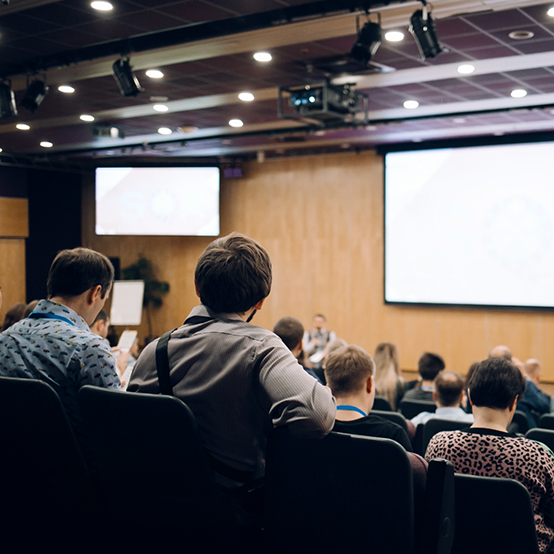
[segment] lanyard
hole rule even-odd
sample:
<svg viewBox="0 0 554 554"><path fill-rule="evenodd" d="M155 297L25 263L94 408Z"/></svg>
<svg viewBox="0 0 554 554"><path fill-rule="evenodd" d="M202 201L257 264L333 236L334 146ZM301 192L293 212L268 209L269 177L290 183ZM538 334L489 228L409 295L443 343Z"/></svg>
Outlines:
<svg viewBox="0 0 554 554"><path fill-rule="evenodd" d="M338 410L342 410L353 411L357 412L363 416L363 417L367 417L368 414L367 414L360 409L354 406L348 405L339 405L335 408Z"/></svg>
<svg viewBox="0 0 554 554"><path fill-rule="evenodd" d="M28 317L34 319L54 319L63 321L75 327L75 323L66 318L65 317L54 314L48 313L32 312Z"/></svg>

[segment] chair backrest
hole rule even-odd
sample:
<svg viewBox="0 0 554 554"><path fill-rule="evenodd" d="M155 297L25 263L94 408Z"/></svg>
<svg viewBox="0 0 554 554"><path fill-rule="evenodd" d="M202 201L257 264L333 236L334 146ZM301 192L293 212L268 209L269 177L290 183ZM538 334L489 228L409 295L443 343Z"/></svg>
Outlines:
<svg viewBox="0 0 554 554"><path fill-rule="evenodd" d="M538 422L538 428L553 429L554 431L554 414L543 414L540 418Z"/></svg>
<svg viewBox="0 0 554 554"><path fill-rule="evenodd" d="M424 455L429 442L434 435L442 431L450 431L462 429L469 427L472 423L436 418L430 419L422 425L422 430L421 455Z"/></svg>
<svg viewBox="0 0 554 554"><path fill-rule="evenodd" d="M452 554L521 554L535 554L539 553L531 500L527 489L519 482L511 479L455 474L456 529Z"/></svg>
<svg viewBox="0 0 554 554"><path fill-rule="evenodd" d="M549 429L535 428L531 428L524 436L529 439L539 441L547 446L554 452L554 430Z"/></svg>
<svg viewBox="0 0 554 554"><path fill-rule="evenodd" d="M517 433L524 434L530 429L529 421L526 414L522 411L516 410L513 417L512 421L508 427L508 432L513 433Z"/></svg>
<svg viewBox="0 0 554 554"><path fill-rule="evenodd" d="M351 551L359 549L387 554L411 554L414 547L414 508L411 464L404 449L394 441L332 432L322 440L301 439L292 435L285 426L273 430L268 439L266 465L265 500L265 531L270 551L317 552Z"/></svg>
<svg viewBox="0 0 554 554"><path fill-rule="evenodd" d="M399 425L408 433L408 428L407 424L406 419L403 415L396 412L388 411L383 411L372 409L371 414L381 417Z"/></svg>
<svg viewBox="0 0 554 554"><path fill-rule="evenodd" d="M175 397L115 391L85 385L79 392L79 400L111 513L119 521L135 524L140 521L170 529L199 533L217 525L222 532L226 526L232 529L234 522L217 492L205 449L200 439L194 415L184 403Z"/></svg>
<svg viewBox="0 0 554 554"><path fill-rule="evenodd" d="M374 401L373 408L374 410L385 411L392 411L392 408L390 402L385 397L379 396L375 396Z"/></svg>
<svg viewBox="0 0 554 554"><path fill-rule="evenodd" d="M430 412L434 413L436 410L436 406L434 402L415 400L405 399L400 402L400 410L403 416L407 419L411 419L417 415L422 412Z"/></svg>
<svg viewBox="0 0 554 554"><path fill-rule="evenodd" d="M4 449L9 448L25 459L26 463L36 464L36 470L50 482L60 499L76 507L83 507L86 503L90 484L88 471L80 449L64 409L57 394L51 386L41 380L0 377L0 427Z"/></svg>

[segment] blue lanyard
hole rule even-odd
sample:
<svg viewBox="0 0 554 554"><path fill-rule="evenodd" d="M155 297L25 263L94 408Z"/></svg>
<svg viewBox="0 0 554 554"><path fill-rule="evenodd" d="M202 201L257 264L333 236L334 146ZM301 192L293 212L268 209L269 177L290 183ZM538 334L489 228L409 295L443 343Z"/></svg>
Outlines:
<svg viewBox="0 0 554 554"><path fill-rule="evenodd" d="M48 313L33 312L27 317L34 319L54 319L63 321L68 323L73 326L75 326L75 323L66 318L65 317L54 314Z"/></svg>
<svg viewBox="0 0 554 554"><path fill-rule="evenodd" d="M339 410L355 411L362 415L363 417L367 417L368 414L367 414L360 409L354 406L348 405L338 405L336 409Z"/></svg>

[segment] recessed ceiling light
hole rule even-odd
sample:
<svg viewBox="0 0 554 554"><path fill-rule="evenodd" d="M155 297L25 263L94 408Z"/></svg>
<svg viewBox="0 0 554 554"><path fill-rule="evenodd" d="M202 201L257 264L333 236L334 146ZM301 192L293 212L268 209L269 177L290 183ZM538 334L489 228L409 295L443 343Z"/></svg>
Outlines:
<svg viewBox="0 0 554 554"><path fill-rule="evenodd" d="M165 105L161 104L157 104L153 106L153 109L158 112L166 112L170 109Z"/></svg>
<svg viewBox="0 0 554 554"><path fill-rule="evenodd" d="M172 130L169 128L163 127L158 129L158 133L164 135L168 135L172 134Z"/></svg>
<svg viewBox="0 0 554 554"><path fill-rule="evenodd" d="M238 95L238 96L241 101L249 102L254 100L254 96L252 93L248 92L243 92Z"/></svg>
<svg viewBox="0 0 554 554"><path fill-rule="evenodd" d="M44 148L49 148L53 147L53 143L52 143L48 141L42 141L41 143L40 141L40 146Z"/></svg>
<svg viewBox="0 0 554 554"><path fill-rule="evenodd" d="M403 105L405 109L415 109L419 107L419 103L417 101L413 100L408 100L404 102Z"/></svg>
<svg viewBox="0 0 554 554"><path fill-rule="evenodd" d="M146 75L151 78L155 79L159 79L163 78L164 74L160 70L152 69L151 69L146 71Z"/></svg>
<svg viewBox="0 0 554 554"><path fill-rule="evenodd" d="M58 87L58 90L63 93L70 94L75 92L75 90L73 87L66 85L62 85Z"/></svg>
<svg viewBox="0 0 554 554"><path fill-rule="evenodd" d="M459 66L458 65L457 72L461 74L470 74L474 72L475 71L475 67L473 65L469 64L463 64Z"/></svg>
<svg viewBox="0 0 554 554"><path fill-rule="evenodd" d="M81 120L87 122L91 122L95 120L94 116L85 114L84 114L80 116L80 118Z"/></svg>
<svg viewBox="0 0 554 554"><path fill-rule="evenodd" d="M554 7L550 8L547 12L547 15L551 17L554 17Z"/></svg>
<svg viewBox="0 0 554 554"><path fill-rule="evenodd" d="M26 124L20 123L16 125L16 128L20 130L29 130L30 128L30 126Z"/></svg>
<svg viewBox="0 0 554 554"><path fill-rule="evenodd" d="M3 150L2 147L1 149L0 147L0 154Z"/></svg>
<svg viewBox="0 0 554 554"><path fill-rule="evenodd" d="M523 89L516 89L511 92L511 97L516 98L522 98L526 96L527 95L527 91Z"/></svg>
<svg viewBox="0 0 554 554"><path fill-rule="evenodd" d="M103 1L95 1L91 2L91 7L96 10L101 11L109 11L113 9L113 5L109 2Z"/></svg>
<svg viewBox="0 0 554 554"><path fill-rule="evenodd" d="M466 123L466 119L464 118L453 118L452 121L453 123L458 124L464 124Z"/></svg>
<svg viewBox="0 0 554 554"><path fill-rule="evenodd" d="M516 31L510 32L508 36L512 39L515 40L526 40L530 39L534 37L534 33L532 31L524 30L518 30Z"/></svg>
<svg viewBox="0 0 554 554"><path fill-rule="evenodd" d="M387 41L394 42L398 42L403 40L404 38L404 33L403 33L399 31L390 31L385 34L385 38Z"/></svg>
<svg viewBox="0 0 554 554"><path fill-rule="evenodd" d="M239 119L232 119L229 121L229 125L232 127L238 128L243 126L243 121Z"/></svg>
<svg viewBox="0 0 554 554"><path fill-rule="evenodd" d="M266 52L258 52L253 55L253 56L256 61L263 62L268 62L272 60L272 57L270 53Z"/></svg>

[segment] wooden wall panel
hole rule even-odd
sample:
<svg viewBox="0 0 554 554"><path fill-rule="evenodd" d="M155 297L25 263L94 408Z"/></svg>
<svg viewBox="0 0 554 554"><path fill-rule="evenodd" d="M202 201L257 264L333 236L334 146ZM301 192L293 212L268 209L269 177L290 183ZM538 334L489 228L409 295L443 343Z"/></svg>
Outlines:
<svg viewBox="0 0 554 554"><path fill-rule="evenodd" d="M28 237L29 232L28 217L28 200L25 198L0 197L0 237Z"/></svg>
<svg viewBox="0 0 554 554"><path fill-rule="evenodd" d="M0 325L3 320L6 312L12 305L18 302L26 302L25 293L25 239L0 239L0 284L2 295L2 307L0 311Z"/></svg>
<svg viewBox="0 0 554 554"><path fill-rule="evenodd" d="M270 329L281 316L292 315L309 325L314 313L323 312L327 317L331 328L348 341L362 346L372 353L379 341L392 341L399 346L402 367L413 370L422 351L440 352L449 368L465 373L472 362L485 357L495 344L507 344L520 359L536 357L542 360L545 368L544 380L554 380L554 314L454 309L439 309L387 306L383 302L383 159L371 152L364 152L266 161L263 165L253 162L244 165L245 178L223 181L221 191L222 235L235 230L246 234L262 243L270 253L274 267L274 283L272 292L262 311L257 315L254 322ZM85 244L110 256L120 256L123 267L134 261L140 252L152 259L160 278L171 282L171 290L162 309L154 315L156 334L178 325L197 302L193 287L193 276L196 259L210 240L205 238L97 237L93 234L93 202L92 183L88 183L84 194L83 235Z"/></svg>

